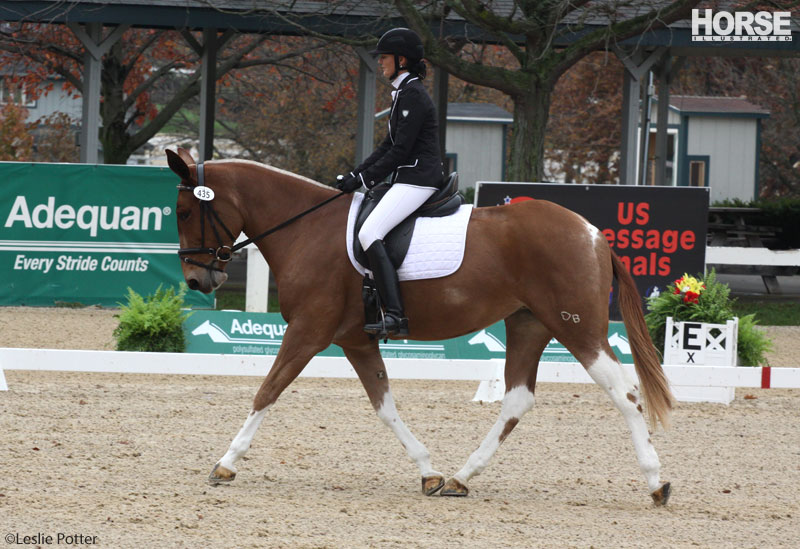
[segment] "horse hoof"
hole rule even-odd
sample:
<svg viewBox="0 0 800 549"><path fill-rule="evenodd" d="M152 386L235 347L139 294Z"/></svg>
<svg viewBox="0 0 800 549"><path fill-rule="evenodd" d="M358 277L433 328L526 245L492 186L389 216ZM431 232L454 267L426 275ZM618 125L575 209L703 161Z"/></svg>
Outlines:
<svg viewBox="0 0 800 549"><path fill-rule="evenodd" d="M442 475L430 475L432 476L422 477L422 492L427 496L432 496L442 488L444 484L444 479Z"/></svg>
<svg viewBox="0 0 800 549"><path fill-rule="evenodd" d="M217 463L208 477L208 482L213 486L225 483L230 483L236 478L236 472L230 470Z"/></svg>
<svg viewBox="0 0 800 549"><path fill-rule="evenodd" d="M670 496L671 492L670 482L667 482L655 491L650 494L656 506L666 506Z"/></svg>
<svg viewBox="0 0 800 549"><path fill-rule="evenodd" d="M468 487L461 483L457 480L451 477L445 484L441 491L441 496L458 497L464 497L468 495L469 491Z"/></svg>

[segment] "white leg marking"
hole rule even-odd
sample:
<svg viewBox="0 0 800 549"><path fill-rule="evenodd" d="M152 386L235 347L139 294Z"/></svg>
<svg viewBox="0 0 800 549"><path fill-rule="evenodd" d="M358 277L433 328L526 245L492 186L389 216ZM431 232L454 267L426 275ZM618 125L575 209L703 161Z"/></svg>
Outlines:
<svg viewBox="0 0 800 549"><path fill-rule="evenodd" d="M534 406L534 394L524 385L520 385L506 392L503 401L499 418L493 426L477 450L473 452L463 467L453 478L466 485L469 479L484 470L502 442L501 437L510 421L514 420L514 424Z"/></svg>
<svg viewBox="0 0 800 549"><path fill-rule="evenodd" d="M237 471L234 464L249 450L252 440L266 413L270 406L268 406L257 412L251 411L246 420L243 426L230 445L228 450L218 464L235 473Z"/></svg>
<svg viewBox="0 0 800 549"><path fill-rule="evenodd" d="M410 458L416 463L423 477L442 474L432 469L429 451L410 431L400 418L393 399L391 392L387 391L384 396L381 406L377 411L378 416L384 424L390 427L406 450Z"/></svg>
<svg viewBox="0 0 800 549"><path fill-rule="evenodd" d="M650 492L654 491L661 486L659 479L660 461L650 440L647 425L641 410L641 400L639 392L616 359L608 356L605 352L601 352L593 364L586 369L592 379L607 392L615 405L623 415L631 431L632 438L639 465L646 478Z"/></svg>

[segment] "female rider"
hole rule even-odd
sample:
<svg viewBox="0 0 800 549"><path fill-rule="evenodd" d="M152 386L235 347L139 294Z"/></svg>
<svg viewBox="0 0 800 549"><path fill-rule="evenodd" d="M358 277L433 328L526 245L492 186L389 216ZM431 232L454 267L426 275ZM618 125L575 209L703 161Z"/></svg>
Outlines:
<svg viewBox="0 0 800 549"><path fill-rule="evenodd" d="M394 89L387 136L372 154L360 165L347 175L339 176L337 187L345 192L352 192L364 185L369 189L390 175L390 188L365 221L357 236L368 257L380 296L385 306L384 323L365 324L365 332L383 335L408 335L408 321L405 315L396 271L385 250L383 239L396 226L420 207L438 189L444 184L438 133L438 120L434 104L421 82L426 73L423 45L419 37L414 31L404 28L395 28L385 33L371 53L378 56L378 63Z"/></svg>

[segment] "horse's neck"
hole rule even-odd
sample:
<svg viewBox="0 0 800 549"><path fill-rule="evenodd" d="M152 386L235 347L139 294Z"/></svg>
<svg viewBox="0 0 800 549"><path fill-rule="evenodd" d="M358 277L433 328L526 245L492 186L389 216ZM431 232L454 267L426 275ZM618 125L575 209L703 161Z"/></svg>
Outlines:
<svg viewBox="0 0 800 549"><path fill-rule="evenodd" d="M245 223L244 230L248 237L254 237L282 223L322 202L333 195L332 189L293 174L261 165L244 166L250 173L245 177L240 179L239 194ZM305 217L256 242L257 246L276 275L281 271L291 255L312 232L326 232L325 222L327 215L314 215L315 228L309 230L308 223L304 223Z"/></svg>

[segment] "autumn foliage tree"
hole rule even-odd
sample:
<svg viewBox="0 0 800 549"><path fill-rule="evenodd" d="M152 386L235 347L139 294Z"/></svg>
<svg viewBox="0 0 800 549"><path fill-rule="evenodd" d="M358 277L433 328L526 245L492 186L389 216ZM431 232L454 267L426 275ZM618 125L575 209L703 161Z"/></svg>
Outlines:
<svg viewBox="0 0 800 549"><path fill-rule="evenodd" d="M514 105L514 117L508 173L510 179L524 181L541 181L545 173L545 135L554 90L560 78L575 64L592 52L605 49L622 40L687 17L700 0L644 1L635 3L547 2L522 1L513 3L483 2L476 0L439 0L426 3L424 11L414 0L395 0L394 4L405 19L423 38L427 58L463 80L502 91L510 97ZM502 45L515 60L514 67L474 61L462 55L463 41L439 37L433 30L441 27L451 11L479 29L483 40ZM596 17L603 17L609 23L592 27L586 23ZM571 40L558 44L569 36Z"/></svg>
<svg viewBox="0 0 800 549"><path fill-rule="evenodd" d="M190 47L180 32L172 30L131 28L127 30L102 58L100 115L102 122L99 135L106 163L125 163L128 158L164 127L185 104L199 93L201 72L198 54ZM64 78L67 92L83 93L83 46L70 29L62 25L21 23L12 25L6 24L0 28L0 47L15 64L23 68L19 76L26 84L26 88L46 93L50 75L57 74ZM273 41L267 36L240 34L231 37L219 53L216 73L218 80L235 71L280 62L302 54L306 51L287 51L282 43ZM169 86L172 93L162 104L153 100L154 92ZM198 34L193 41L201 41Z"/></svg>
<svg viewBox="0 0 800 549"><path fill-rule="evenodd" d="M621 138L621 118L623 65L615 56L604 52L596 52L579 61L562 76L554 90L546 136L546 159L550 161L547 175L568 182L591 183L616 183L619 176L619 154Z"/></svg>
<svg viewBox="0 0 800 549"><path fill-rule="evenodd" d="M0 106L0 161L28 161L32 159L33 137L28 130L26 123L27 111L25 107L9 101Z"/></svg>
<svg viewBox="0 0 800 549"><path fill-rule="evenodd" d="M771 115L762 122L759 176L759 184L762 197L800 196L800 59L784 58L698 58L688 61L672 88L672 93L687 95L746 97L749 101L769 110Z"/></svg>

